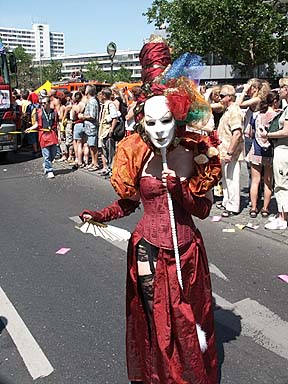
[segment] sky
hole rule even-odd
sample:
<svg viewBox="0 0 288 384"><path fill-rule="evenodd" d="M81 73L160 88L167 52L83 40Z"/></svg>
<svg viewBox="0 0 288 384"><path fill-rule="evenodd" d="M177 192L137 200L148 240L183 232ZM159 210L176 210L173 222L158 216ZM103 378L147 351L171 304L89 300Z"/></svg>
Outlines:
<svg viewBox="0 0 288 384"><path fill-rule="evenodd" d="M152 5L152 0L68 0L50 0L46 1L36 0L22 1L24 0L5 1L0 0L0 26L28 29L32 29L32 23L46 23L50 25L50 31L55 32L64 32L65 36L65 54L88 53L106 53L107 44L111 41L115 42L117 46L117 50L140 50L143 44L143 39L148 37L154 32L155 28L153 24L148 24L146 17L141 15Z"/></svg>

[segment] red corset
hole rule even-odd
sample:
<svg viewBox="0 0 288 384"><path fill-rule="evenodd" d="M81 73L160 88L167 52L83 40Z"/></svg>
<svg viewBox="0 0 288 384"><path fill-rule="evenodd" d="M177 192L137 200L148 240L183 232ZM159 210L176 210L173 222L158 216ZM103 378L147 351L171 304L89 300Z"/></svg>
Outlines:
<svg viewBox="0 0 288 384"><path fill-rule="evenodd" d="M153 177L146 176L141 178L140 179L140 194L144 210L144 215L136 227L136 231L146 240L150 243L160 248L173 249L173 244L171 230L170 218L168 206L167 191L162 185L162 181ZM174 215L176 224L178 244L179 247L192 242L194 235L196 229L190 214L185 211L177 202L173 200Z"/></svg>

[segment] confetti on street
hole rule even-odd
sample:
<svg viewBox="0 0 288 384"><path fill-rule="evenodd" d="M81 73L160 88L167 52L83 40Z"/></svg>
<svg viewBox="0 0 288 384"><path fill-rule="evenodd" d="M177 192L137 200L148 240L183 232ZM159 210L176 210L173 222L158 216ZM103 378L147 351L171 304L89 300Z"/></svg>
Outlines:
<svg viewBox="0 0 288 384"><path fill-rule="evenodd" d="M278 279L279 278L285 282L288 283L288 275L278 275Z"/></svg>
<svg viewBox="0 0 288 384"><path fill-rule="evenodd" d="M222 217L220 216L213 216L211 220L213 222L217 222L221 221Z"/></svg>
<svg viewBox="0 0 288 384"><path fill-rule="evenodd" d="M242 230L247 226L244 224L235 224L235 228L236 227L240 230Z"/></svg>
<svg viewBox="0 0 288 384"><path fill-rule="evenodd" d="M63 255L70 251L72 249L70 248L60 248L56 253L56 254L60 254Z"/></svg>
<svg viewBox="0 0 288 384"><path fill-rule="evenodd" d="M221 232L231 233L235 232L235 229L233 228L225 228L221 230L223 231Z"/></svg>
<svg viewBox="0 0 288 384"><path fill-rule="evenodd" d="M251 229L255 230L259 228L259 225L254 225L251 223L247 223L246 227Z"/></svg>

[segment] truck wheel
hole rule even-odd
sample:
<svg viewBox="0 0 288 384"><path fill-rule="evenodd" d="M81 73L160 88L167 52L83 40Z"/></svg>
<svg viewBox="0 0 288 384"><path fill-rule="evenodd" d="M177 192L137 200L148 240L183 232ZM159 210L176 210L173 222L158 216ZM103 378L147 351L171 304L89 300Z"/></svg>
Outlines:
<svg viewBox="0 0 288 384"><path fill-rule="evenodd" d="M16 151L8 151L10 152L6 152L5 155L5 159L7 163L14 163L16 159Z"/></svg>

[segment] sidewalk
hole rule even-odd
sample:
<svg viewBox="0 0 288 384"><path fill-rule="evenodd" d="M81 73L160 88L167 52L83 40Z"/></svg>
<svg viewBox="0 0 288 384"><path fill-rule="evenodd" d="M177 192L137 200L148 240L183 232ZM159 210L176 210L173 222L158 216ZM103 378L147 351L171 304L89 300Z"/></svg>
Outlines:
<svg viewBox="0 0 288 384"><path fill-rule="evenodd" d="M246 227L242 229L244 231L250 231L252 236L257 235L277 241L288 246L288 229L284 230L266 230L264 227L268 220L261 217L259 213L255 219L251 218L249 214L250 207L248 206L249 202L248 175L246 163L242 161L241 166L241 206L239 215L233 216L226 218L221 218L221 221L228 224L227 228L235 228L236 232L241 230L235 227L236 224L245 225L250 223L254 226L260 226L256 229L251 229ZM216 204L221 198L216 197L211 211L210 216L221 216L222 211L216 208ZM275 198L273 195L270 205L270 215L272 216L277 213L277 208ZM100 178L105 182L109 182L109 179L106 179L95 172L89 172L86 170L79 169L74 172L82 172ZM55 162L54 164L55 170L63 168L70 169L72 168L66 163L59 163Z"/></svg>
<svg viewBox="0 0 288 384"><path fill-rule="evenodd" d="M222 218L221 221L229 224L231 228L235 228L237 232L239 229L235 225L237 224L246 225L250 223L254 226L260 226L256 229L251 229L246 227L242 230L253 232L253 233L282 243L288 245L288 229L284 230L268 230L263 227L267 223L268 219L262 218L260 212L255 219L251 218L249 214L250 207L248 206L249 202L248 173L246 163L242 161L241 166L241 176L240 180L241 190L241 206L239 215L233 216L226 218ZM211 212L211 216L221 216L222 211L216 208L216 203L222 199L217 197L216 196ZM276 201L273 195L270 205L270 216L277 214L277 208ZM263 201L261 201L259 209L261 208L261 204L263 204Z"/></svg>

